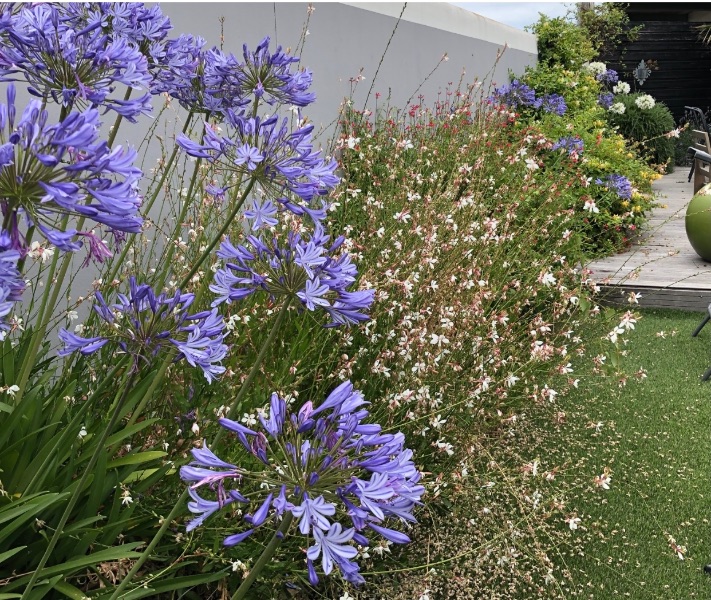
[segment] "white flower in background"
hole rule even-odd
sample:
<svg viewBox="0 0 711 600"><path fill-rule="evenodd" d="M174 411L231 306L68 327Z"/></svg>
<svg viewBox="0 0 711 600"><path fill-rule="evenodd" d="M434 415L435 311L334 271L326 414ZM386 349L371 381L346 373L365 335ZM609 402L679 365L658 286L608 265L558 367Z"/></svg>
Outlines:
<svg viewBox="0 0 711 600"><path fill-rule="evenodd" d="M573 531L577 529L579 524L581 523L581 519L580 518L575 516L572 516L564 520L569 526L570 530Z"/></svg>
<svg viewBox="0 0 711 600"><path fill-rule="evenodd" d="M637 107L643 110L649 110L655 106L655 101L653 97L645 94L638 97L635 101Z"/></svg>
<svg viewBox="0 0 711 600"><path fill-rule="evenodd" d="M618 114L620 115L624 114L626 109L624 104L620 102L616 102L618 103L613 103L608 110L614 114Z"/></svg>
<svg viewBox="0 0 711 600"><path fill-rule="evenodd" d="M599 209L596 205L594 200L592 199L588 199L585 203L583 209L590 212L591 213L599 213Z"/></svg>
<svg viewBox="0 0 711 600"><path fill-rule="evenodd" d="M629 84L625 82L618 82L612 89L613 93L618 94L627 94L629 93L631 89Z"/></svg>
<svg viewBox="0 0 711 600"><path fill-rule="evenodd" d="M605 63L599 62L591 62L583 65L583 67L592 75L596 76L604 74L607 70Z"/></svg>
<svg viewBox="0 0 711 600"><path fill-rule="evenodd" d="M30 246L30 249L28 253L30 257L36 260L41 260L42 263L44 263L53 256L55 250L51 247L42 247L38 241L33 241Z"/></svg>
<svg viewBox="0 0 711 600"><path fill-rule="evenodd" d="M4 389L5 393L10 396L14 397L15 393L19 391L19 386L17 385L11 385Z"/></svg>
<svg viewBox="0 0 711 600"><path fill-rule="evenodd" d="M525 160L526 168L530 170L535 170L539 169L539 166L536 160L531 158L529 158Z"/></svg>

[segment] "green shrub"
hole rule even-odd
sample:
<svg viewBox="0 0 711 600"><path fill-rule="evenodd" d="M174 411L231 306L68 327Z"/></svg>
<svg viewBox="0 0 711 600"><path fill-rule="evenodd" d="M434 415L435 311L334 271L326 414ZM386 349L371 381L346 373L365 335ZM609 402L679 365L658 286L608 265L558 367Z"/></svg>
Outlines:
<svg viewBox="0 0 711 600"><path fill-rule="evenodd" d="M560 17L551 19L545 15L541 15L539 21L530 27L531 32L537 36L538 54L538 60L540 65L552 65L557 64L567 68L575 68L595 58L596 52L584 29L572 22Z"/></svg>
<svg viewBox="0 0 711 600"><path fill-rule="evenodd" d="M674 139L666 135L675 128L675 122L673 116L667 106L660 102L656 102L652 108L640 108L637 104L638 99L643 98L646 94L634 93L627 95L617 95L615 101L623 104L625 108L624 114L617 114L608 110L608 121L625 137L632 141L637 142L643 155L654 164L667 166L673 171L675 152L675 143Z"/></svg>

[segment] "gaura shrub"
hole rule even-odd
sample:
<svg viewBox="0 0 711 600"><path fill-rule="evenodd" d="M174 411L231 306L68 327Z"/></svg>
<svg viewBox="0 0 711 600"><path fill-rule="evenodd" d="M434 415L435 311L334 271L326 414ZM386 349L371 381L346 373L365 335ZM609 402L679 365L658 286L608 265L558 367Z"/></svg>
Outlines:
<svg viewBox="0 0 711 600"><path fill-rule="evenodd" d="M588 313L581 309L590 284L574 267L581 254L581 232L575 229L576 219L584 215L582 201L571 192L583 177L565 148L550 150L558 140L547 138L540 130L518 126L515 114L504 108L491 108L483 98L480 105L464 97L451 111L416 109L416 117L404 120L351 113L344 118L341 146L344 180L334 215L344 224L366 267L361 278L377 289L370 320L362 331L347 334L348 350L327 368L338 377L350 379L371 398L382 398L372 410L412 434L420 452L429 452L428 464L447 464L459 456L466 442L467 423L483 424L491 413L511 411L530 402L549 402L574 379L568 377L578 338L576 332ZM560 375L557 390L551 378Z"/></svg>

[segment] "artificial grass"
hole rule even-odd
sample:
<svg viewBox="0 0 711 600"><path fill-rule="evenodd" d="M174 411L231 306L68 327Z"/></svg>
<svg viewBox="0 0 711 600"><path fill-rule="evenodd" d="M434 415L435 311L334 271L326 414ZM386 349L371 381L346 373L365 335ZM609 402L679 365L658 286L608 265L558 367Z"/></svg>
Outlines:
<svg viewBox="0 0 711 600"><path fill-rule="evenodd" d="M588 598L683 599L711 597L711 577L703 573L703 566L711 561L711 381L701 382L700 377L711 363L711 323L695 339L690 336L704 315L674 311L644 311L629 339L622 362L625 372L633 373L643 366L648 376L640 381L630 379L624 387L611 378L584 377L578 389L560 401L560 409L566 412L566 424L561 431L565 444L554 434L548 451L550 461L571 465L569 477L586 483L570 486L566 506L581 519L579 528L570 534L577 538L572 551L558 555L561 567L569 569L571 577L567 587L570 596ZM609 490L603 489L593 481L606 467L611 474ZM683 561L672 545L684 546Z"/></svg>

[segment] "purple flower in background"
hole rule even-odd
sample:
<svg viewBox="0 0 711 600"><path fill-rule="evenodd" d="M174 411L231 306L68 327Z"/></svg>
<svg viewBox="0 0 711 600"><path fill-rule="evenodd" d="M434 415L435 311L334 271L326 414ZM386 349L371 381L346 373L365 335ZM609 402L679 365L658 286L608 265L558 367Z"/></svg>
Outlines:
<svg viewBox="0 0 711 600"><path fill-rule="evenodd" d="M135 89L147 89L151 80L148 70L148 62L135 41L121 35L109 35L103 30L109 27L110 13L104 13L107 5L94 5L93 9L67 4L34 3L22 5L18 11L7 5L2 8L0 35L3 51L0 55L0 81L26 81L32 94L45 98L49 96L68 110L103 106L107 109L120 109L121 113L133 120L151 109L146 95L136 99L118 102L110 97L119 85ZM114 5L114 13L120 5Z"/></svg>
<svg viewBox="0 0 711 600"><path fill-rule="evenodd" d="M495 89L494 94L489 100L499 104L503 104L513 109L521 107L540 108L542 100L536 98L536 93L534 89L523 83L515 79L509 84Z"/></svg>
<svg viewBox="0 0 711 600"><path fill-rule="evenodd" d="M332 159L324 159L319 151L314 150L311 139L313 126L309 125L292 131L286 118L280 121L276 115L265 119L243 117L233 111L227 111L224 125L228 131L224 136L217 133L211 124L205 123L202 143L198 143L183 135L179 136L177 142L186 153L192 156L205 159L219 166L226 177L247 175L255 178L268 197L276 198L285 208L299 215L306 212L316 220L321 218L322 212L310 205L314 198L325 195L338 184L339 180L335 173L338 164ZM286 195L294 195L304 203L291 201ZM222 189L227 189L233 184L225 183Z"/></svg>
<svg viewBox="0 0 711 600"><path fill-rule="evenodd" d="M13 248L13 244L10 234L4 230L0 230L0 342L4 339L9 328L5 321L5 319L13 309L14 303L20 301L23 292L25 288L25 283L17 267L17 264L21 257L20 252Z"/></svg>
<svg viewBox="0 0 711 600"><path fill-rule="evenodd" d="M111 341L115 342L123 352L132 355L135 359L149 362L162 351L177 350L176 360L185 359L191 366L200 368L210 383L226 369L220 363L226 355L227 347L224 343L224 322L215 310L202 312L191 315L187 312L194 299L194 294L182 294L178 289L172 297L164 293L157 296L148 284L139 284L131 276L129 296L118 294L116 303L108 305L100 292L96 293L95 311L108 326L102 334L91 338L86 338L62 329L58 333L65 347L57 354L65 356L77 351L85 355L91 354Z"/></svg>
<svg viewBox="0 0 711 600"><path fill-rule="evenodd" d="M597 75L596 76L597 81L607 84L611 85L616 83L620 80L618 74L615 70L609 69Z"/></svg>
<svg viewBox="0 0 711 600"><path fill-rule="evenodd" d="M604 178L604 180L599 178L595 180L596 184L604 186L609 190L615 192L619 198L628 200L632 197L633 190L631 182L624 176L615 174L611 174Z"/></svg>
<svg viewBox="0 0 711 600"><path fill-rule="evenodd" d="M563 97L557 94L547 94L541 98L541 107L543 111L561 116L562 116L566 113L567 107Z"/></svg>
<svg viewBox="0 0 711 600"><path fill-rule="evenodd" d="M331 245L329 236L324 234L322 227L318 226L309 240L296 233L290 233L285 240L275 239L268 243L252 235L247 237L246 244L234 247L228 238L222 244L216 256L226 261L224 267L216 269L214 282L209 287L218 297L212 303L213 307L225 302L237 301L260 291L266 292L272 297L296 297L308 311L324 310L331 319L328 326L355 324L368 319L366 312L373 300L374 290L351 291L346 289L356 281L357 269L346 252L337 253L344 239L340 238Z"/></svg>
<svg viewBox="0 0 711 600"><path fill-rule="evenodd" d="M614 101L614 94L607 92L605 92L598 95L598 104L604 108L609 109L612 105Z"/></svg>
<svg viewBox="0 0 711 600"><path fill-rule="evenodd" d="M277 208L269 199L261 203L255 200L253 204L252 209L245 211L244 216L252 221L251 226L251 231L257 231L266 227L276 226L278 222L276 218L274 218L277 214Z"/></svg>
<svg viewBox="0 0 711 600"><path fill-rule="evenodd" d="M233 54L227 54L216 48L204 50L205 40L181 34L179 38L155 45L151 49L152 63L155 76L151 89L153 94L165 93L177 99L184 108L203 114L227 113L232 110L238 111L249 103L262 101L271 104L305 106L315 100L315 95L307 91L312 83L311 73L307 70L291 69L300 59L285 54L279 46L274 54L269 52L269 37L263 40L254 52L250 52L245 45L243 53L244 61L240 62Z"/></svg>
<svg viewBox="0 0 711 600"><path fill-rule="evenodd" d="M48 112L42 109L39 100L31 100L18 119L15 104L15 88L11 83L7 91L8 103L0 105L0 209L15 249L25 253L26 245L21 229L23 220L27 227L34 226L53 244L65 251L76 251L83 245L76 237L90 235L70 228L62 231L60 224L63 217L86 217L111 229L129 233L140 233L143 221L138 212L141 202L138 185L142 172L132 165L137 155L134 150L117 146L111 149L99 137L100 122L97 109L90 109L82 113L70 112L61 123L49 124ZM95 257L97 248L92 246L92 253Z"/></svg>
<svg viewBox="0 0 711 600"><path fill-rule="evenodd" d="M584 148L584 143L582 139L572 136L560 138L557 142L555 142L551 148L552 151L562 149L568 152L568 154L581 154Z"/></svg>
<svg viewBox="0 0 711 600"><path fill-rule="evenodd" d="M276 394L272 394L268 414L260 415L261 428L250 429L231 419L220 419L221 426L237 434L241 449L263 466L241 470L232 463L224 462L206 448L192 450L194 461L180 469L181 478L190 484L191 498L190 510L200 516L187 523L190 531L233 499L255 506L254 513L245 515L246 530L226 537L223 544L233 545L242 541L263 524L291 513L301 534L311 537L312 544L307 550L307 564L311 582L315 585L319 581L314 564L319 558L324 574L329 575L336 566L346 579L355 585L364 582L355 559L358 553L355 544L369 546L368 533L374 533L398 544L410 542L407 535L391 527L391 523L416 523L413 511L420 503L425 488L419 483L421 476L412 459L412 451L405 448L403 433L383 433L379 425L366 423L368 402L347 380L335 388L321 405L315 408L310 400L292 411L287 402ZM194 491L201 487L213 490L217 500L204 499Z"/></svg>
<svg viewBox="0 0 711 600"><path fill-rule="evenodd" d="M163 15L159 5L147 7L141 2L82 3L72 2L61 7L62 15L76 30L99 28L109 39L122 39L136 44L144 52L152 44L158 43L165 39L172 26L169 18Z"/></svg>
<svg viewBox="0 0 711 600"><path fill-rule="evenodd" d="M312 74L307 69L292 71L291 66L299 62L299 59L284 53L279 45L274 53L270 53L269 49L270 37L265 37L259 44L254 52L250 52L245 44L243 48L244 63L240 67L237 77L244 94L251 94L258 98L262 99L271 105L278 104L288 104L304 108L315 100L315 94L307 92L312 83Z"/></svg>

